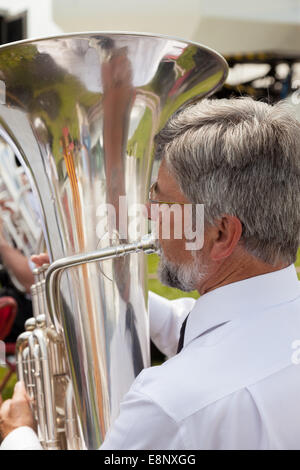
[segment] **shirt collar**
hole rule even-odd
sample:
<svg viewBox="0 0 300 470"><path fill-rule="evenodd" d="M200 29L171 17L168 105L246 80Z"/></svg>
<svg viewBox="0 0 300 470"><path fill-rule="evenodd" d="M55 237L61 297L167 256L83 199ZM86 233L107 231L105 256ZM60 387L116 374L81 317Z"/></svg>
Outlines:
<svg viewBox="0 0 300 470"><path fill-rule="evenodd" d="M206 332L232 320L239 315L247 313L251 314L251 311L259 311L294 299L300 295L300 285L294 265L288 267L274 272L253 277L226 285L216 289L203 295L196 301L195 305L190 313L187 321L184 339L184 347L195 338Z"/></svg>

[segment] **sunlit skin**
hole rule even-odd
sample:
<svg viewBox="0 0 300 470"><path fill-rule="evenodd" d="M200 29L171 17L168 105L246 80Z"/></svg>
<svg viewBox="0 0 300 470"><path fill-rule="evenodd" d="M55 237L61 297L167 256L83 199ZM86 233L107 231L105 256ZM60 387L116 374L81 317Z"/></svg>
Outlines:
<svg viewBox="0 0 300 470"><path fill-rule="evenodd" d="M177 182L169 172L164 162L160 166L155 187L155 200L173 202L177 203L190 204L190 201L185 196L180 189ZM159 217L159 232L158 230L160 244L166 258L175 263L188 263L192 261L191 251L184 250L186 241L184 238L178 239L174 239L174 218L171 212L170 223L170 239L166 239L162 238L162 215L160 212ZM149 212L149 218L153 217L156 221L155 210L159 208L155 204L152 209L152 213L150 213L151 205L148 206ZM182 226L183 224L183 217L182 219ZM182 231L183 233L183 227L181 227Z"/></svg>
<svg viewBox="0 0 300 470"><path fill-rule="evenodd" d="M201 295L222 286L255 276L264 274L287 267L287 264L279 263L275 266L263 262L246 252L241 243L242 227L240 220L236 217L225 214L220 220L216 221L215 226L205 226L204 237L204 244L201 250L202 261L207 267L207 275L196 283L196 288ZM177 181L168 169L165 160L163 160L159 169L155 194L157 200L184 203L191 203L182 192ZM159 230L159 241L163 252L166 258L174 263L187 264L192 263L192 258L191 251L186 250L186 238L174 239L172 233L175 233L171 224L170 239L163 239Z"/></svg>

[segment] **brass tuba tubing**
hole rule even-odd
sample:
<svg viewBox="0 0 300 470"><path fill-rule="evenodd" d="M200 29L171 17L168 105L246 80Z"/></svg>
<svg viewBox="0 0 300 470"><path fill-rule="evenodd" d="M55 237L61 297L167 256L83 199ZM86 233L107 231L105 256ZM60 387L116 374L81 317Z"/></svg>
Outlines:
<svg viewBox="0 0 300 470"><path fill-rule="evenodd" d="M37 391L38 393L38 405L40 412L40 416L43 416L45 437L47 449L58 449L58 445L56 427L56 422L55 424L56 417L55 406L53 400L53 385L51 373L50 374L51 369L49 366L49 356L47 344L47 339L44 332L41 328L36 328L31 336L32 342L32 352L36 360L35 364L39 374L37 383L39 386Z"/></svg>
<svg viewBox="0 0 300 470"><path fill-rule="evenodd" d="M43 370L41 366L41 354L39 345L36 340L36 339L34 334L35 330L30 336L28 340L29 348L29 353L30 363L32 364L31 369L33 373L33 387L34 391L35 407L38 425L38 433L40 441L43 447L46 448L47 434L47 417L45 408L47 397L44 393L45 388L43 382L44 379L43 374Z"/></svg>

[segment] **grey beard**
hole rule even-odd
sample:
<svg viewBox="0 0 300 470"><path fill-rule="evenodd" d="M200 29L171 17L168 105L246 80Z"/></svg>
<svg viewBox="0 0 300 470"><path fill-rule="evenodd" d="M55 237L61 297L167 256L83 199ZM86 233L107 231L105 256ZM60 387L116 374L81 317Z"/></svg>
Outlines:
<svg viewBox="0 0 300 470"><path fill-rule="evenodd" d="M188 265L178 265L166 259L163 253L161 251L160 258L160 263L158 269L158 276L160 280L163 284L167 286L176 288L186 292L190 291L195 290L199 280L203 279L206 273L206 266L202 265L200 270L199 261L195 255L192 263Z"/></svg>

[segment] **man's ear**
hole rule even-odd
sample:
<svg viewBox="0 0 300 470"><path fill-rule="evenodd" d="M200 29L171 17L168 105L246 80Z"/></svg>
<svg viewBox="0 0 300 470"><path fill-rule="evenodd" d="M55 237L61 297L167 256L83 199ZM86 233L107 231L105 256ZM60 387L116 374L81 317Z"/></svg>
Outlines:
<svg viewBox="0 0 300 470"><path fill-rule="evenodd" d="M226 258L232 254L238 243L241 237L242 233L242 223L236 216L225 215L216 222L212 234L210 256L213 261L219 261Z"/></svg>

